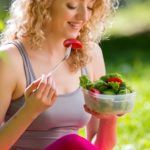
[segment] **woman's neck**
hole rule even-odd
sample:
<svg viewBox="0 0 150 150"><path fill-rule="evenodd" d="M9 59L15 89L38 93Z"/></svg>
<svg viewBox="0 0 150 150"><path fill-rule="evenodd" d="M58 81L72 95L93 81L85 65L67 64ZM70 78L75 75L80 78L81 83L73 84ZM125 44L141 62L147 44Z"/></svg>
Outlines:
<svg viewBox="0 0 150 150"><path fill-rule="evenodd" d="M48 50L50 53L55 53L57 51L58 53L58 50L61 54L61 52L64 53L65 51L65 46L64 48L63 43L65 39L58 38L50 36L48 36L48 38L47 36L43 42L42 49Z"/></svg>

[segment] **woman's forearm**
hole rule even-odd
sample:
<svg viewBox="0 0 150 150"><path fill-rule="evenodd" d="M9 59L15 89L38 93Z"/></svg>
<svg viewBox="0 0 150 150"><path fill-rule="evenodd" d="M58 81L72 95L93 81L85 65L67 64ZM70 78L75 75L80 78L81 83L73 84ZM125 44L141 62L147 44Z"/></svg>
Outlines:
<svg viewBox="0 0 150 150"><path fill-rule="evenodd" d="M0 129L0 149L6 150L10 149L13 144L14 144L32 122L37 116L35 115L31 115L31 113L23 108L21 108L14 116L3 125Z"/></svg>
<svg viewBox="0 0 150 150"><path fill-rule="evenodd" d="M112 150L116 143L116 138L117 130L116 132L117 128L116 126L117 122L117 117L113 116L112 118L106 119L101 119L100 122L99 128L96 138L95 143L96 147L97 147L101 150Z"/></svg>

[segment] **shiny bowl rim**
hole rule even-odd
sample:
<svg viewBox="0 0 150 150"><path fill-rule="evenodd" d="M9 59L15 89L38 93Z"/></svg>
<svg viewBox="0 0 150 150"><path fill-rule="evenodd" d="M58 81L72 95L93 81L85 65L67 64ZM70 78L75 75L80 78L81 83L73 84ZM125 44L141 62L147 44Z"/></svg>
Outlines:
<svg viewBox="0 0 150 150"><path fill-rule="evenodd" d="M125 94L119 94L113 95L99 94L95 93L89 94L89 90L82 88L82 91L85 93L91 95L89 96L93 96L97 98L121 98L125 97L136 96L136 92L135 91L131 93Z"/></svg>

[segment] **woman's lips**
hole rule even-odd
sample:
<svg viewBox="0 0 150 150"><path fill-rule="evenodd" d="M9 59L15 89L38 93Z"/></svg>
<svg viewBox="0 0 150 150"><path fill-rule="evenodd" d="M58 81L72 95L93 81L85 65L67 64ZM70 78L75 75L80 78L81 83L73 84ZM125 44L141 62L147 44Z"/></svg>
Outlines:
<svg viewBox="0 0 150 150"><path fill-rule="evenodd" d="M68 22L72 29L79 30L81 29L82 25L78 23Z"/></svg>

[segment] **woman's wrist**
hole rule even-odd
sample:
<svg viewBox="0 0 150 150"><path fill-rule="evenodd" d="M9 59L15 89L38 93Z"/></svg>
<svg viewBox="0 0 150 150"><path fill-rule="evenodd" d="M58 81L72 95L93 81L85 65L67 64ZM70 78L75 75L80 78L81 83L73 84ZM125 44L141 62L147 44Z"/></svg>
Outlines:
<svg viewBox="0 0 150 150"><path fill-rule="evenodd" d="M32 110L28 110L30 109L24 105L23 105L21 109L20 108L21 113L25 116L23 117L28 117L33 120L36 118L38 118L36 117L40 114L33 112Z"/></svg>
<svg viewBox="0 0 150 150"><path fill-rule="evenodd" d="M100 121L101 122L107 122L116 123L117 122L117 118L119 118L115 115L105 118L101 118Z"/></svg>

